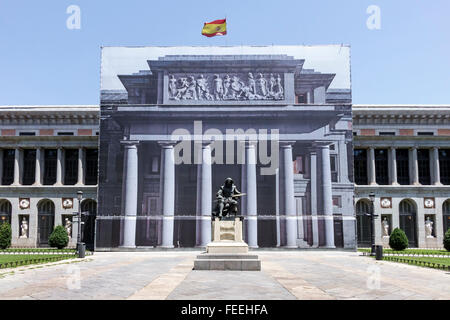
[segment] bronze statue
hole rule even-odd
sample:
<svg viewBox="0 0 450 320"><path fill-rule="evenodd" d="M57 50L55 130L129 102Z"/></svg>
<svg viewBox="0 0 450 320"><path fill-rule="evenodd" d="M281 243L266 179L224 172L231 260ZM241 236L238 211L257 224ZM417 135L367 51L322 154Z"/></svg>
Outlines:
<svg viewBox="0 0 450 320"><path fill-rule="evenodd" d="M238 208L238 202L236 198L245 195L245 193L241 193L234 184L232 178L227 178L225 181L223 186L221 186L216 194L216 200L217 202L215 211L212 215L218 217L223 217L232 215L236 216Z"/></svg>

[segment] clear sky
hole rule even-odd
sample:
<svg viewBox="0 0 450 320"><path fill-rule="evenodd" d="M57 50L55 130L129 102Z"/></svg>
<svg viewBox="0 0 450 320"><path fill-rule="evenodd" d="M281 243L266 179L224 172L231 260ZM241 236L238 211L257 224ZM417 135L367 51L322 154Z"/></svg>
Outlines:
<svg viewBox="0 0 450 320"><path fill-rule="evenodd" d="M360 104L450 104L450 0L224 0L220 1L178 0L70 0L0 0L0 105L47 104L98 104L100 83L100 46L127 46L156 45L160 46L213 45L280 45L351 44L351 58L353 103ZM226 17L229 33L222 37L207 38L200 34L204 22ZM65 13L70 4L80 7L80 29L68 29L66 23L71 14ZM366 11L372 4L380 9L380 29L368 29L367 20L374 14Z"/></svg>

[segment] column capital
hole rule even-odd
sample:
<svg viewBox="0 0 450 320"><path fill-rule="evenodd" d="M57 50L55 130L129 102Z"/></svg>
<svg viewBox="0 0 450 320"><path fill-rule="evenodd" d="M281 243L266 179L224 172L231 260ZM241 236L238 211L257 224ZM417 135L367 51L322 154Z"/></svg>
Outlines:
<svg viewBox="0 0 450 320"><path fill-rule="evenodd" d="M312 148L319 149L329 148L333 143L332 141L316 141L312 143Z"/></svg>
<svg viewBox="0 0 450 320"><path fill-rule="evenodd" d="M257 146L258 142L259 141L253 140L247 140L249 141L245 141L245 147L248 148L255 148Z"/></svg>
<svg viewBox="0 0 450 320"><path fill-rule="evenodd" d="M166 141L159 141L157 142L159 146L160 145L163 148L173 148L176 143L177 145L178 141L174 141L168 140Z"/></svg>
<svg viewBox="0 0 450 320"><path fill-rule="evenodd" d="M295 141L279 141L279 146L284 148L291 147L297 142Z"/></svg>
<svg viewBox="0 0 450 320"><path fill-rule="evenodd" d="M120 144L125 146L126 147L133 148L137 147L137 146L140 142L141 141L133 140L122 140L121 139Z"/></svg>

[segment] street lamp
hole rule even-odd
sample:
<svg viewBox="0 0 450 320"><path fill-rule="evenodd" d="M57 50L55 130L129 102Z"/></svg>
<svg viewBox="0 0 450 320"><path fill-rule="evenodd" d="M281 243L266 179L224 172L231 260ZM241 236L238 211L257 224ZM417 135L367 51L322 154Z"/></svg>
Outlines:
<svg viewBox="0 0 450 320"><path fill-rule="evenodd" d="M375 196L374 192L372 192L369 194L369 198L371 202L370 216L371 222L371 255L375 255L375 216L376 218L374 207Z"/></svg>
<svg viewBox="0 0 450 320"><path fill-rule="evenodd" d="M80 258L84 258L85 256L85 247L83 243L82 244L81 232L81 228L82 220L81 215L82 217L81 208L81 203L83 196L83 192L81 191L77 191L78 209L78 228L77 243L77 247L78 257Z"/></svg>

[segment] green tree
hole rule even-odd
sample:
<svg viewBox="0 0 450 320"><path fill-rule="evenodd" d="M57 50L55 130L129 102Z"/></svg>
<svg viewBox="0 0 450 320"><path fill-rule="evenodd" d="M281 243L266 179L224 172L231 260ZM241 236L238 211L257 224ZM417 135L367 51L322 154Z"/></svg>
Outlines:
<svg viewBox="0 0 450 320"><path fill-rule="evenodd" d="M4 222L4 223L0 225L0 247L1 249L5 249L9 247L11 245L12 233L11 227L9 223L8 222Z"/></svg>
<svg viewBox="0 0 450 320"><path fill-rule="evenodd" d="M389 245L392 249L397 250L403 250L407 248L409 244L408 239L404 231L398 228L395 228L391 234L389 240Z"/></svg>
<svg viewBox="0 0 450 320"><path fill-rule="evenodd" d="M51 247L55 247L59 249L61 249L67 246L69 241L69 238L66 229L62 226L60 225L55 227L49 238L49 244Z"/></svg>
<svg viewBox="0 0 450 320"><path fill-rule="evenodd" d="M444 237L443 243L444 247L447 251L450 251L450 229L448 229L445 234Z"/></svg>

